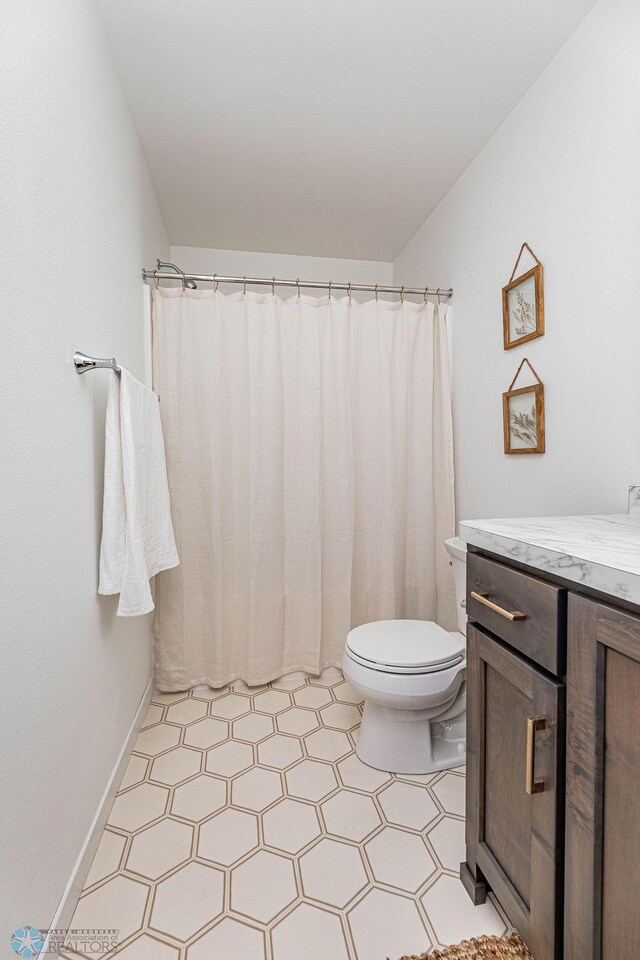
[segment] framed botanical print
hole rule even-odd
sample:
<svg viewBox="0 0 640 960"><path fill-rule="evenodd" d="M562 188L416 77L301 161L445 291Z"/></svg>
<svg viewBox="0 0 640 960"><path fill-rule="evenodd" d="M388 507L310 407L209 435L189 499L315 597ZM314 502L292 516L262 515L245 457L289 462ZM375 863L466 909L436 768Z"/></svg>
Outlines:
<svg viewBox="0 0 640 960"><path fill-rule="evenodd" d="M509 282L502 290L503 322L503 332L504 350L509 349L544 335L545 330L544 311L543 267L527 243L522 246ZM537 262L534 267L518 277L513 279L524 248L526 248Z"/></svg>
<svg viewBox="0 0 640 960"><path fill-rule="evenodd" d="M544 386L526 358L524 358L507 392L503 393L503 414L504 448L505 454L541 454L545 452L545 429ZM536 377L537 383L513 390L513 386L525 361Z"/></svg>

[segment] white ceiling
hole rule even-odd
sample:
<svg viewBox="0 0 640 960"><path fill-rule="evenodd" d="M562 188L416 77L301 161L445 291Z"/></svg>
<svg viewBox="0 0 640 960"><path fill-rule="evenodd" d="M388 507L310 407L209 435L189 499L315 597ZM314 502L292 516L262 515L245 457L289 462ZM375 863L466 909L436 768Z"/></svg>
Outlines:
<svg viewBox="0 0 640 960"><path fill-rule="evenodd" d="M590 9L596 0L188 0L99 0L172 244L381 260L393 260Z"/></svg>

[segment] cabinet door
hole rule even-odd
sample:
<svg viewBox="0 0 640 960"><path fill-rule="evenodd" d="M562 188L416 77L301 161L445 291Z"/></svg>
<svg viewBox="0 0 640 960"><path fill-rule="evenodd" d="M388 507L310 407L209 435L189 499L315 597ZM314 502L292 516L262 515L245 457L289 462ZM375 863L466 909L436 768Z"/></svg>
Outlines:
<svg viewBox="0 0 640 960"><path fill-rule="evenodd" d="M609 606L571 594L569 602L567 780L567 818L565 920L565 960L637 960L640 941L640 618Z"/></svg>
<svg viewBox="0 0 640 960"><path fill-rule="evenodd" d="M556 960L561 946L563 773L564 767L564 686L473 624L468 627L467 864L462 870L477 881L482 880L492 889L513 923L527 943L536 960Z"/></svg>

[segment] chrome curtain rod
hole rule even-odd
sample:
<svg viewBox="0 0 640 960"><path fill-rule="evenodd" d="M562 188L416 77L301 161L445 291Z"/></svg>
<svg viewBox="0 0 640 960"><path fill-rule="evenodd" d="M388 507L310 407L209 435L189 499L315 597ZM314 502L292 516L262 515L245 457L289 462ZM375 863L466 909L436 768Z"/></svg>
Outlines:
<svg viewBox="0 0 640 960"><path fill-rule="evenodd" d="M294 280L284 280L275 278L230 277L217 275L204 275L184 273L174 265L158 261L158 269L143 269L142 274L144 279L154 281L179 279L192 290L198 282L219 284L224 283L242 284L246 289L246 285L271 286L274 293L276 286L303 289L315 289L340 290L348 293L355 292L389 293L401 295L432 296L440 296L449 300L453 294L453 288L446 288L395 286L348 283L308 281L298 279ZM171 273L161 268L171 267L177 272Z"/></svg>

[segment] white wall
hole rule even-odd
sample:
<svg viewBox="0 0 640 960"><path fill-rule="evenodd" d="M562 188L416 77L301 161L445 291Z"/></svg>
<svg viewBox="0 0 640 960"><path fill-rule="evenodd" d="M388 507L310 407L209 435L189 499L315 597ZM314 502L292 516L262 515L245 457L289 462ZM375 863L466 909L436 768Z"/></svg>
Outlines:
<svg viewBox="0 0 640 960"><path fill-rule="evenodd" d="M430 281L453 286L453 366L458 518L626 511L626 486L640 478L640 69L640 4L635 0L600 0L571 38L395 262L396 284L427 271ZM501 287L508 281L521 242L526 239L545 265L546 336L506 352L502 348ZM529 357L546 386L547 454L540 456L504 456L503 451L501 400L523 355Z"/></svg>
<svg viewBox="0 0 640 960"><path fill-rule="evenodd" d="M223 250L171 245L171 260L184 271L206 275L215 274L230 276L276 277L280 279L297 279L315 281L328 281L391 285L393 281L393 264L389 262L358 260L350 260L231 250ZM295 288L277 288L278 295L286 298L296 293ZM324 296L326 291L301 288L302 292L312 296ZM371 299L371 293L353 293L354 298L364 300ZM240 289L234 285L219 288L229 292ZM248 285L247 289L264 292L266 288ZM345 292L335 292L337 297L345 296Z"/></svg>
<svg viewBox="0 0 640 960"><path fill-rule="evenodd" d="M117 599L97 597L97 558L100 528L105 398L109 372L76 375L71 358L75 350L115 356L141 378L145 374L140 267L155 256L168 254L167 238L140 148L99 21L90 0L4 0L0 17L0 134L2 165L0 193L2 368L0 391L2 467L0 474L0 624L3 672L2 719L0 726L1 809L0 934L4 952L10 932L19 924L49 925L151 672L150 618L115 619Z"/></svg>

